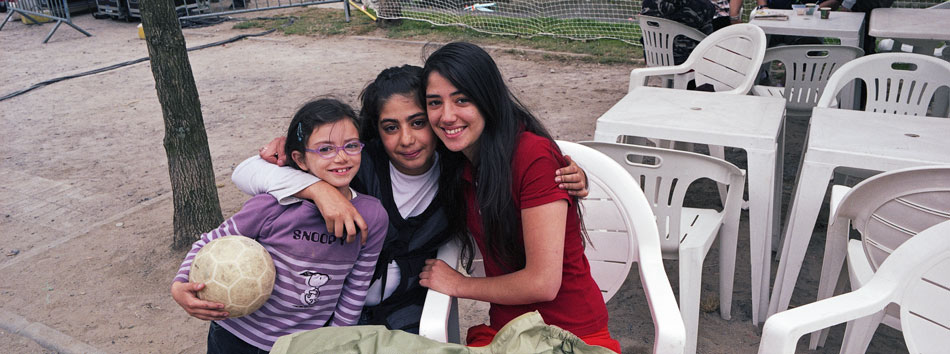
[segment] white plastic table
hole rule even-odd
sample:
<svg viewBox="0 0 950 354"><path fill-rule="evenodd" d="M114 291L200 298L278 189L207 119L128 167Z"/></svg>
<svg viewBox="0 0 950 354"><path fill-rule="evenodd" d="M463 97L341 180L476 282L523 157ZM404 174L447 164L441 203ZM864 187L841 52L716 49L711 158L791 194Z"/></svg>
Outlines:
<svg viewBox="0 0 950 354"><path fill-rule="evenodd" d="M885 171L914 166L940 164L950 164L950 119L944 118L909 116L828 108L815 108L811 119L804 156L789 209L782 252L769 306L768 315L787 310L827 187L836 167L850 167L878 171Z"/></svg>
<svg viewBox="0 0 950 354"><path fill-rule="evenodd" d="M872 10L869 27L869 35L879 38L892 38L913 45L915 53L933 55L935 48L940 46L943 41L950 41L950 9L919 9L897 8L879 8Z"/></svg>
<svg viewBox="0 0 950 354"><path fill-rule="evenodd" d="M756 19L752 17L749 23L759 26L768 35L789 35L832 38L840 39L842 45L852 46L862 48L863 40L864 13L846 12L836 11L831 13L828 19L821 19L817 10L813 16L798 15L792 10L766 9L768 13L784 14L790 17L788 21Z"/></svg>
<svg viewBox="0 0 950 354"><path fill-rule="evenodd" d="M747 177L749 188L750 247L752 279L753 322L758 323L764 319L768 305L772 234L778 232L778 213L781 206L782 164L784 132L783 128L785 100L780 98L737 95L646 87L636 87L597 120L594 140L615 143L620 136L633 136L744 148L748 157Z"/></svg>

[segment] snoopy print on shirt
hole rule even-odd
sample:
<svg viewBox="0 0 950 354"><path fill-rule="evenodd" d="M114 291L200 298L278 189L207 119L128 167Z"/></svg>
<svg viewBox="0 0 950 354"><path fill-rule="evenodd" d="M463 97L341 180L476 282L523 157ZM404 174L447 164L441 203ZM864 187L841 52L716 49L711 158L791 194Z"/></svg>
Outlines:
<svg viewBox="0 0 950 354"><path fill-rule="evenodd" d="M302 305L298 305L295 307L310 307L316 304L320 294L319 288L329 282L330 278L327 274L325 274L310 270L308 270L298 273L302 276L307 277L306 283L311 287L300 295Z"/></svg>

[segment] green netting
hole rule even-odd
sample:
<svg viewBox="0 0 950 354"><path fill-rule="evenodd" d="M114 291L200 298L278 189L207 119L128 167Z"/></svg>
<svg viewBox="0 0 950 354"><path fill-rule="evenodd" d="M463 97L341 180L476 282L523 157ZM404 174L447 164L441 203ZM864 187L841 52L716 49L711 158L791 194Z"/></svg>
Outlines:
<svg viewBox="0 0 950 354"><path fill-rule="evenodd" d="M583 40L608 38L620 40L638 46L640 34L636 16L640 10L641 1L576 0L562 1L528 0L474 1L444 0L362 0L375 10L381 18L419 20L442 26L462 26L486 33L529 37L541 35ZM915 1L895 1L892 7L923 8L942 2L941 0L919 0ZM755 0L744 0L744 18L756 4Z"/></svg>

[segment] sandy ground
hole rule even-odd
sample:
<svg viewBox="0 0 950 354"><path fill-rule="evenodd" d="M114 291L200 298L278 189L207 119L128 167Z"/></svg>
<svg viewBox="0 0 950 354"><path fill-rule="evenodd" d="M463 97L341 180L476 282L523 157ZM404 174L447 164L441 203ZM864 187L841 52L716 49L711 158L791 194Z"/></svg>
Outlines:
<svg viewBox="0 0 950 354"><path fill-rule="evenodd" d="M0 314L12 314L49 327L105 352L204 352L206 323L186 315L171 298L167 289L185 253L170 250L172 205L166 158L162 145L163 123L148 62L55 84L0 102L0 152ZM246 198L228 180L233 167L283 130L295 108L312 97L329 94L355 104L358 91L384 67L406 63L421 64L422 44L360 38L295 37L275 34L192 52L190 57L200 95L224 216L235 213ZM539 56L497 51L493 53L514 92L542 119L557 138L572 141L591 139L595 120L626 93L630 66L606 66L541 60ZM22 89L37 82L147 56L146 43L136 37L136 24L96 19L87 14L73 18L77 24L95 36L89 38L63 25L46 45L40 43L51 27L9 22L0 34L0 95ZM700 353L754 353L758 346L760 329L751 323L747 231L745 214L738 261L732 321L721 320L715 305L700 316ZM634 268L625 287L609 304L612 332L628 353L649 352L653 342L652 321ZM793 305L812 301L817 284L820 250L810 250ZM235 30L229 23L184 31L189 46L204 44L257 30ZM54 351L9 330L0 330L0 352L26 353ZM882 328L872 344L872 352L888 353L905 351L899 332ZM717 302L716 252L712 250L705 266L703 302ZM465 326L485 320L484 306L464 303ZM823 352L837 352L842 329L837 327ZM791 141L804 135L804 124L788 128ZM676 261L668 261L667 270L676 289ZM815 237L811 249L824 239Z"/></svg>

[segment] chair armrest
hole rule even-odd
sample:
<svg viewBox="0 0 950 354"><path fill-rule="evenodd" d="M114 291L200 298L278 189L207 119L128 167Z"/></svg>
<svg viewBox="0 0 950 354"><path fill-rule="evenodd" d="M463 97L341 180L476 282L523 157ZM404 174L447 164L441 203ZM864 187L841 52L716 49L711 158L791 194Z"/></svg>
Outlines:
<svg viewBox="0 0 950 354"><path fill-rule="evenodd" d="M694 31L683 31L679 33L675 34L678 36L682 36L693 40L697 42L700 42L706 38L708 36L697 30Z"/></svg>
<svg viewBox="0 0 950 354"><path fill-rule="evenodd" d="M793 354L799 339L802 335L856 319L874 314L884 309L889 302L889 291L882 291L881 286L871 288L862 288L857 291L833 297L800 307L775 314L766 321L758 352L759 354L774 353L780 353Z"/></svg>
<svg viewBox="0 0 950 354"><path fill-rule="evenodd" d="M427 292L421 317L419 327L419 334L424 337L441 342L447 343L452 335L457 342L457 333L449 334L451 328L458 332L458 323L449 323L454 317L457 322L457 315L453 315L451 311L457 311L456 299L448 295L429 289ZM437 258L444 261L451 266L458 267L460 258L461 248L457 241L453 240L440 247L437 253Z"/></svg>
<svg viewBox="0 0 950 354"><path fill-rule="evenodd" d="M684 75L692 72L691 66L691 62L689 59L681 65L673 66L642 68L638 68L631 71L628 92L632 91L635 87L645 86L648 78L653 76L674 75ZM727 91L717 91L714 93L724 94L747 95L751 89L751 84L748 88L742 87Z"/></svg>
<svg viewBox="0 0 950 354"><path fill-rule="evenodd" d="M670 66L658 67L642 68L632 69L630 76L630 82L628 92L633 90L634 88L646 85L647 78L652 76L673 75L684 74L690 71L690 69L682 64L677 66Z"/></svg>
<svg viewBox="0 0 950 354"><path fill-rule="evenodd" d="M420 321L419 330L420 335L427 338L444 343L448 343L449 321L453 301L452 297L438 292L434 290L428 289Z"/></svg>
<svg viewBox="0 0 950 354"><path fill-rule="evenodd" d="M685 349L686 335L684 322L662 262L662 258L658 243L652 246L652 252L645 247L639 248L639 260L638 265L642 287L646 296L655 328L653 353L683 353Z"/></svg>
<svg viewBox="0 0 950 354"><path fill-rule="evenodd" d="M833 185L832 188L829 205L830 206L829 213L832 224L837 218L837 210L841 203L844 197L852 188L847 186L839 185Z"/></svg>

